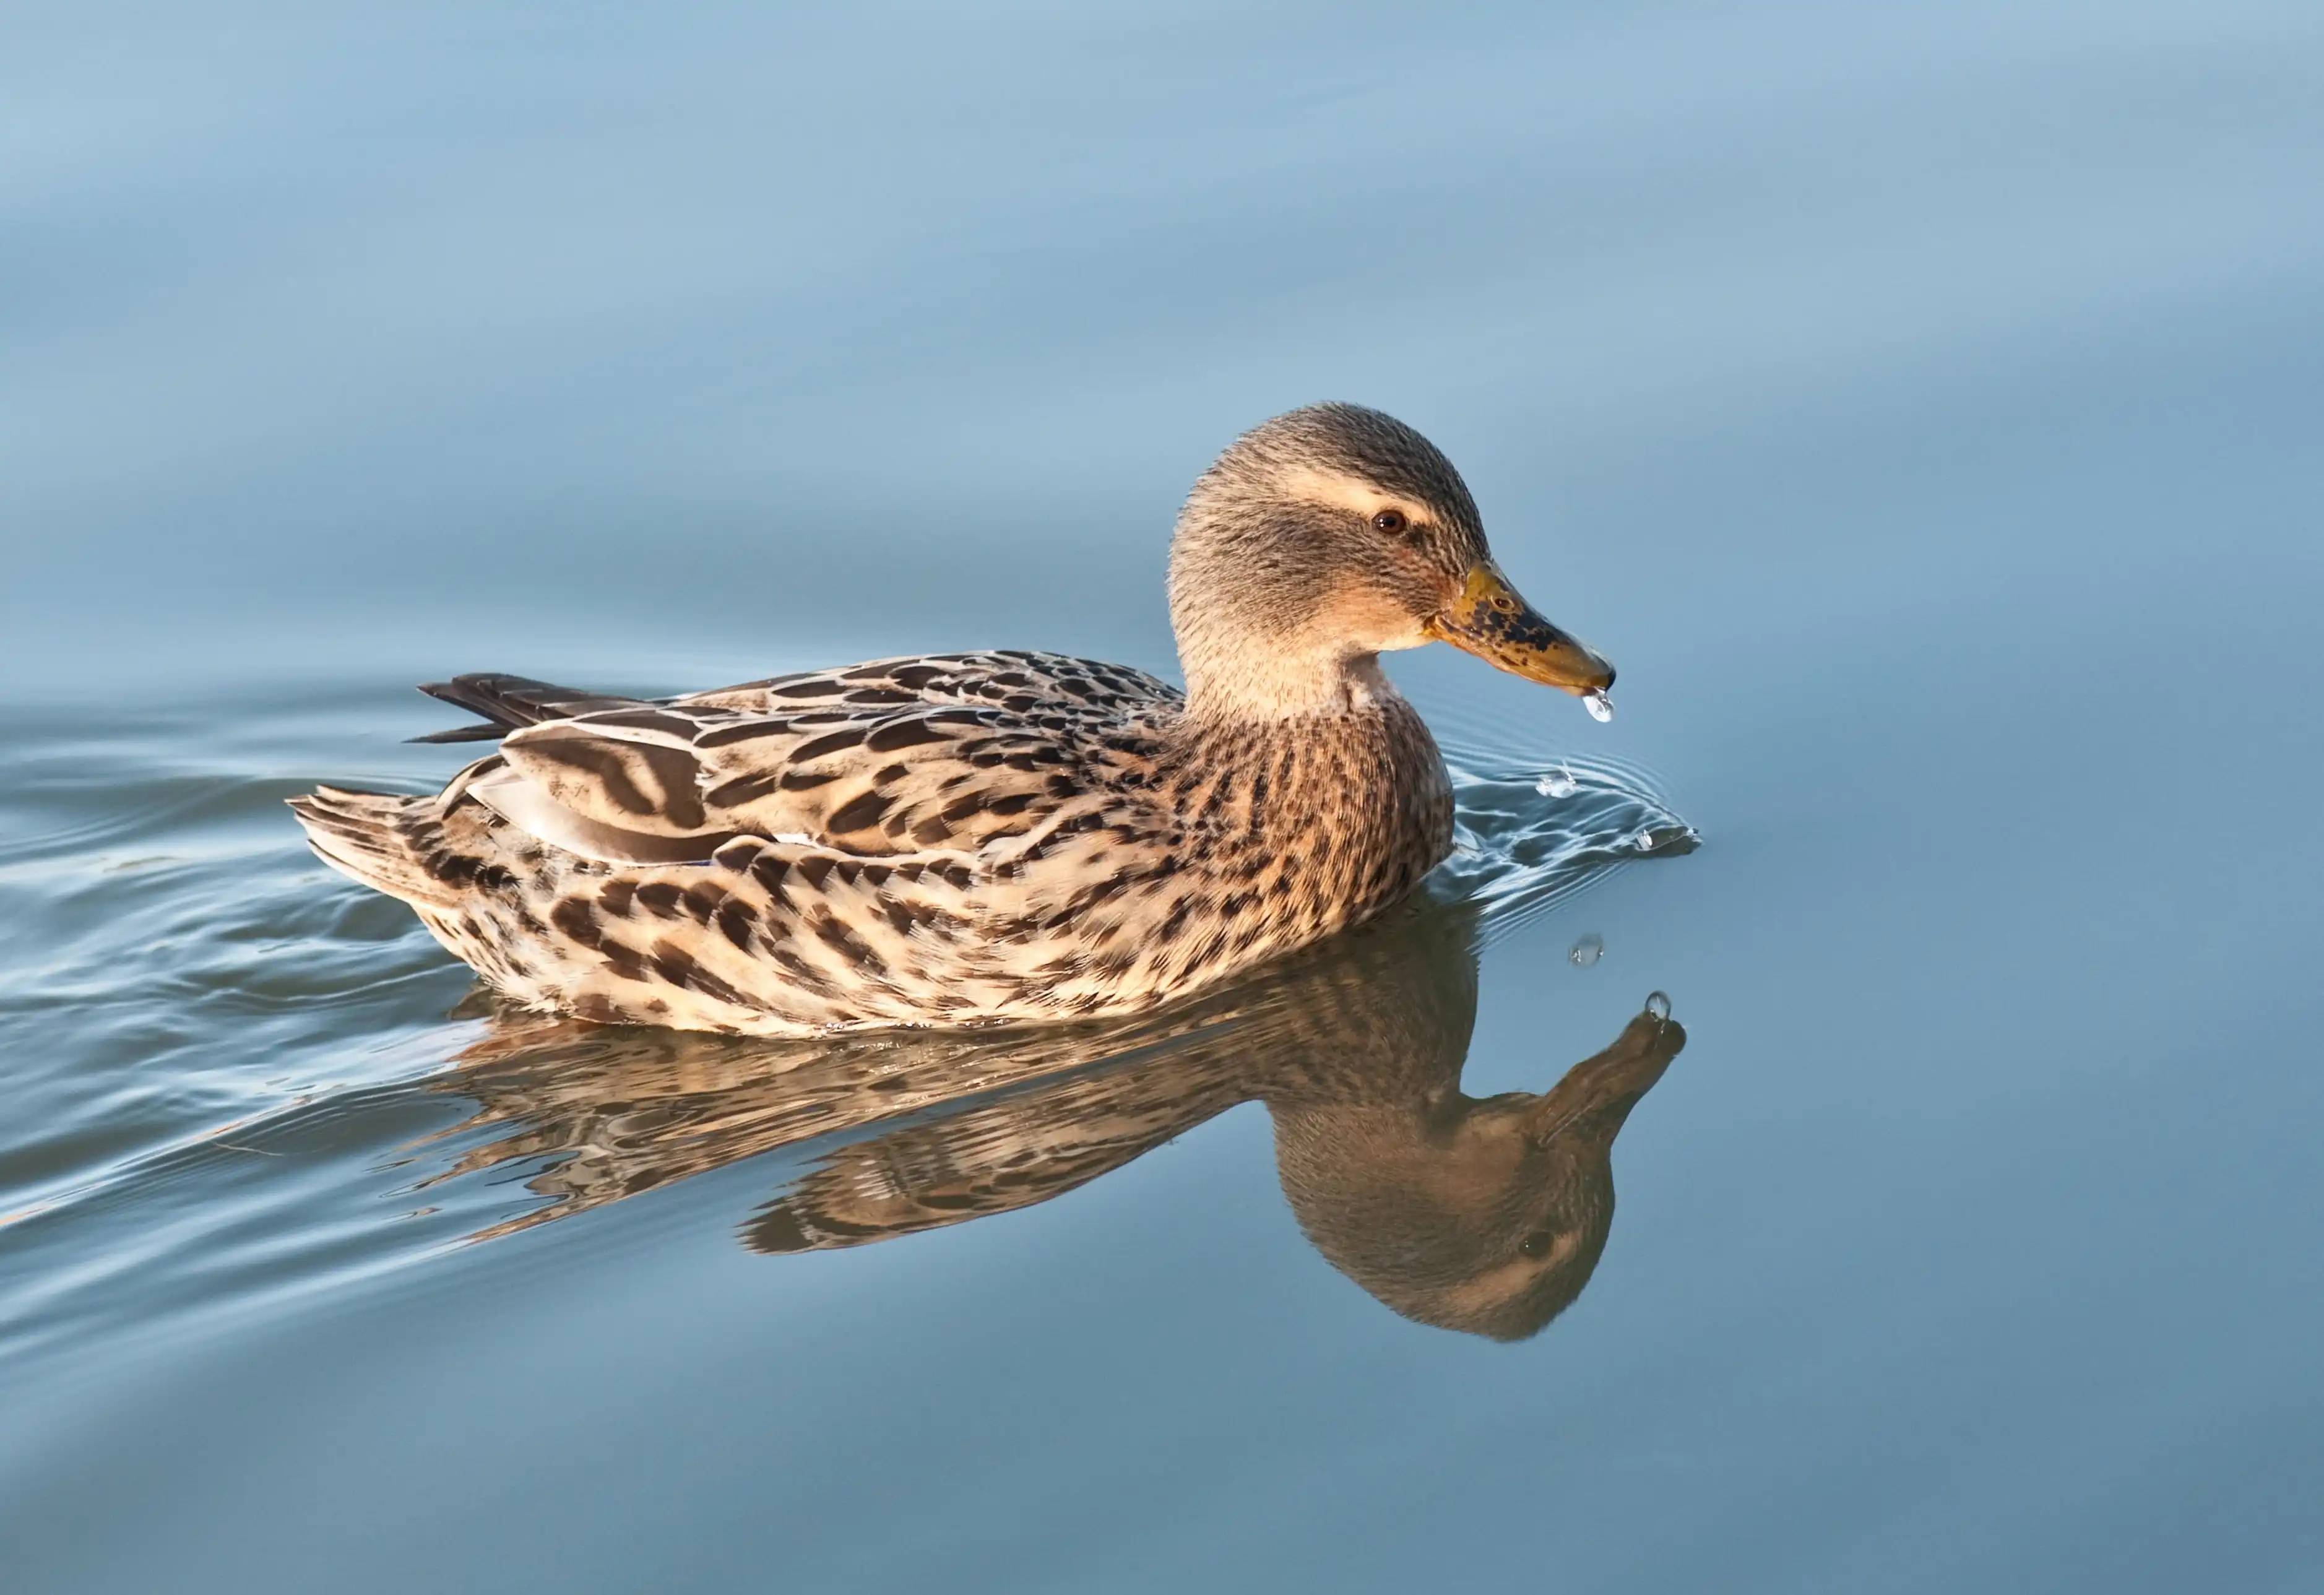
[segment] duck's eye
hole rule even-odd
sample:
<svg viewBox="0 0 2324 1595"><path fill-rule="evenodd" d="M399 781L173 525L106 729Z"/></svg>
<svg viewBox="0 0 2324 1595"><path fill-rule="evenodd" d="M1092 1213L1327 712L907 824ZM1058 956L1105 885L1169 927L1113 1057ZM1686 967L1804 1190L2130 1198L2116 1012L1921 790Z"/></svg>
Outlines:
<svg viewBox="0 0 2324 1595"><path fill-rule="evenodd" d="M1554 1231L1543 1230L1527 1234L1521 1242L1519 1249L1526 1258L1538 1259L1547 1255L1553 1248L1555 1237Z"/></svg>
<svg viewBox="0 0 2324 1595"><path fill-rule="evenodd" d="M1407 516L1394 508L1379 512L1372 519L1372 523L1377 530L1385 533L1401 534L1408 529Z"/></svg>

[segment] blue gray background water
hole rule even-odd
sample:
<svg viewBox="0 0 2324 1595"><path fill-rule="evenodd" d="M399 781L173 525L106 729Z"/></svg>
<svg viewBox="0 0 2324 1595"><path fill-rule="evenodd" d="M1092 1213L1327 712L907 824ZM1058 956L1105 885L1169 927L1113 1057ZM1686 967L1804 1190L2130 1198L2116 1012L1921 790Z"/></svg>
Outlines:
<svg viewBox="0 0 2324 1595"><path fill-rule="evenodd" d="M2324 369L2324 14L2310 4L1636 6L715 9L227 4L17 11L0 67L0 1531L11 1590L520 1588L2306 1590L2324 1580L2324 1203L2320 1203L2318 410ZM473 668L668 689L894 651L1002 643L1171 665L1160 560L1176 496L1240 427L1327 395L1394 410L1462 465L1519 585L1622 667L1614 724L1439 650L1393 665L1462 762L1471 848L1437 892L1455 938L1428 991L1476 994L1466 1091L1544 1090L1665 989L1691 1037L1612 1148L1619 1205L1596 1277L1543 1333L1505 1345L1398 1317L1309 1247L1278 1189L1268 1108L1244 1101L1052 1202L854 1248L763 1256L740 1226L868 1134L762 1134L785 1089L732 1047L624 1060L531 1045L408 921L308 860L278 799L318 778L422 786L452 761L398 740L444 723L406 684ZM1695 826L1700 850L1606 868L1637 823ZM1569 801L1528 784L1563 757L1586 781ZM959 1124L939 1081L914 1126Z"/></svg>

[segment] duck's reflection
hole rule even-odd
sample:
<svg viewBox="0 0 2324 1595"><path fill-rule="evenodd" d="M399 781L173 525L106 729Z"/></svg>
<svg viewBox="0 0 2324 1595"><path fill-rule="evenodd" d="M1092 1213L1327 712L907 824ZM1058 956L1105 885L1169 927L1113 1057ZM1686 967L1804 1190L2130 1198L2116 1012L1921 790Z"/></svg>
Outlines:
<svg viewBox="0 0 2324 1595"><path fill-rule="evenodd" d="M549 1162L528 1184L547 1203L484 1234L533 1225L758 1154L789 1148L804 1166L742 1229L746 1245L768 1254L853 1246L1028 1206L1075 1188L1240 1102L1262 1100L1273 1115L1279 1180L1303 1231L1333 1266L1400 1314L1504 1340L1534 1334L1579 1294L1600 1256L1613 1212L1609 1148L1626 1117L1684 1044L1680 1025L1643 1011L1604 1050L1575 1065L1549 1092L1471 1098L1459 1088L1475 1014L1478 965L1470 916L1425 903L1268 973L1164 1014L1115 1023L968 1036L887 1033L806 1046L501 1017L441 1083L481 1104L467 1126L490 1131L452 1173L526 1158Z"/></svg>

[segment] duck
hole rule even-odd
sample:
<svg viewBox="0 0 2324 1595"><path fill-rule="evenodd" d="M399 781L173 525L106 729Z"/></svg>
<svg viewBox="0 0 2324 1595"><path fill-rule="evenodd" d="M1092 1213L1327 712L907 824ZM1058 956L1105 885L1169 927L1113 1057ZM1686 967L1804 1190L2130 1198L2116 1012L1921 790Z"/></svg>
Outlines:
<svg viewBox="0 0 2324 1595"><path fill-rule="evenodd" d="M1416 429L1377 410L1336 401L1292 410L1242 434L1199 476L1178 513L1168 555L1167 600L1185 688L1127 666L1045 652L1001 650L890 658L661 699L594 694L497 672L464 675L420 688L482 720L422 741L498 742L432 796L320 787L290 804L322 862L410 907L429 934L512 1005L594 1021L785 1037L893 1027L969 1028L1134 1014L1361 924L1407 896L1451 851L1453 789L1428 727L1381 670L1380 654L1442 641L1603 710L1614 667L1521 597L1494 560L1473 496L1448 457Z"/></svg>

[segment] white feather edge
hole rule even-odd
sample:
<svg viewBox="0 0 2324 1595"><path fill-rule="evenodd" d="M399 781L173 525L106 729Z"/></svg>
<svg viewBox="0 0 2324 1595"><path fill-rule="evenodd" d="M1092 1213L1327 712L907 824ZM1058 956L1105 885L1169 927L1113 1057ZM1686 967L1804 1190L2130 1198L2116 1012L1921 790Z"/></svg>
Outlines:
<svg viewBox="0 0 2324 1595"><path fill-rule="evenodd" d="M708 862L712 852L732 834L721 832L671 837L636 833L592 820L557 802L547 791L512 767L504 767L468 780L463 792L534 838L563 851L602 862L659 864Z"/></svg>

